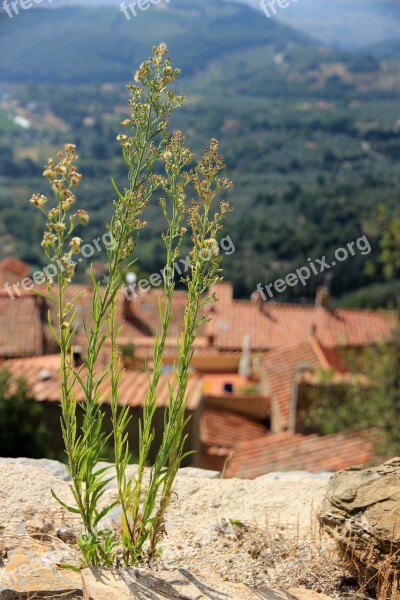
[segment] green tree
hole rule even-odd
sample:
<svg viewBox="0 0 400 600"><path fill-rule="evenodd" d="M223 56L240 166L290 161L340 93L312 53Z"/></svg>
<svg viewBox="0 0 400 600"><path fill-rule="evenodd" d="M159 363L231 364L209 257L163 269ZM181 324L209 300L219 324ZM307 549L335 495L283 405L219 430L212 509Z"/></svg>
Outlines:
<svg viewBox="0 0 400 600"><path fill-rule="evenodd" d="M377 453L384 455L399 455L400 451L400 325L398 324L394 332L392 340L371 348L367 348L362 355L354 354L350 359L353 375L353 384L345 383L333 386L330 373L325 373L323 391L319 388L317 393L312 395L312 405L306 422L309 426L326 434L346 431L361 433L368 430L374 430L377 435Z"/></svg>
<svg viewBox="0 0 400 600"><path fill-rule="evenodd" d="M2 456L13 457L23 456L33 458L43 458L49 455L48 443L49 437L47 429L41 418L43 408L29 393L26 383L23 379L12 380L10 373L6 371L0 371L0 452Z"/></svg>

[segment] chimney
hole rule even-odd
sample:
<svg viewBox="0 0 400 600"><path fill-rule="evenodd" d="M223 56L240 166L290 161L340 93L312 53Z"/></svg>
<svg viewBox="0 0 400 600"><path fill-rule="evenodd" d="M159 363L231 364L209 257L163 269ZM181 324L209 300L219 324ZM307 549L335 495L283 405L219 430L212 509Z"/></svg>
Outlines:
<svg viewBox="0 0 400 600"><path fill-rule="evenodd" d="M327 309L331 308L330 307L330 302L331 298L329 288L325 285L324 285L317 288L316 296L315 305L316 308L321 307Z"/></svg>
<svg viewBox="0 0 400 600"><path fill-rule="evenodd" d="M242 347L242 353L239 365L239 369L238 374L248 379L251 377L252 373L251 345L251 337L249 333L244 335Z"/></svg>
<svg viewBox="0 0 400 600"><path fill-rule="evenodd" d="M250 301L254 304L255 304L260 312L263 312L265 303L259 291L255 290L251 295Z"/></svg>

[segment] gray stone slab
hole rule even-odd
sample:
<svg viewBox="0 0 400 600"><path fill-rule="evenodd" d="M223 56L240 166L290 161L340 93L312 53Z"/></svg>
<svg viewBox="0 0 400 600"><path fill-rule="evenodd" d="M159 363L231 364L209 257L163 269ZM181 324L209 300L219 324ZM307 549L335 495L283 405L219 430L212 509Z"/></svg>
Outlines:
<svg viewBox="0 0 400 600"><path fill-rule="evenodd" d="M64 464L60 462L55 460L45 459L36 459L20 457L18 458L14 458L0 457L0 464L17 464L29 467L32 467L46 470L53 474L55 477L60 479L64 481L70 481L71 478Z"/></svg>

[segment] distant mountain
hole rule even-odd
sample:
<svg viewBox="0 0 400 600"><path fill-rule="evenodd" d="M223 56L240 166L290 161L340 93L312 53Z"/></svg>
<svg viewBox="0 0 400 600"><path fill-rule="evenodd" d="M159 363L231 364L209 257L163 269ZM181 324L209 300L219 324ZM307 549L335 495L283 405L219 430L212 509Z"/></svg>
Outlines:
<svg viewBox="0 0 400 600"><path fill-rule="evenodd" d="M400 39L396 39L394 40L390 40L373 45L362 49L361 52L365 54L369 54L379 59L388 59L393 58L400 57Z"/></svg>
<svg viewBox="0 0 400 600"><path fill-rule="evenodd" d="M400 37L400 5L399 0L293 0L288 7L283 9L276 6L277 13L273 19L290 25L334 47L345 49L352 49L381 42L393 38ZM256 9L262 15L260 8L260 0L230 0L234 2L244 2Z"/></svg>
<svg viewBox="0 0 400 600"><path fill-rule="evenodd" d="M132 77L131 68L148 55L152 46L164 40L187 76L203 69L209 61L229 53L267 44L273 45L278 49L289 43L299 43L305 47L313 45L309 38L276 21L263 19L246 5L234 5L220 1L204 0L200 3L193 0L175 0L169 5L161 3L129 20L122 14L118 3L113 6L83 6L77 7L33 8L10 19L0 11L0 55L7 58L0 65L0 81L17 82L56 83L85 83L125 81Z"/></svg>
<svg viewBox="0 0 400 600"><path fill-rule="evenodd" d="M256 16L261 21L265 21L286 24L332 47L339 49L359 49L369 45L373 45L400 37L400 0L289 0L289 5L285 8L280 8L277 4L277 0L265 0L275 4L276 14L268 20L260 8L260 0L202 0L195 5L189 0L173 0L173 3L160 2L158 8L176 17L175 9L179 10L185 7L201 12L201 6L212 4L216 10L223 7L225 2L245 5L253 8L255 14L251 18L248 12L241 14L254 25ZM114 7L115 14L120 11L121 0L59 0L50 5L46 2L39 3L35 9L43 10L49 7L55 9L65 7L79 6L94 10L98 7ZM0 8L0 32L1 30L1 16L6 16L5 10ZM148 13L153 12L156 7L154 5ZM19 21L28 17L26 13ZM17 26L15 17L12 25ZM30 8L29 13L34 11Z"/></svg>

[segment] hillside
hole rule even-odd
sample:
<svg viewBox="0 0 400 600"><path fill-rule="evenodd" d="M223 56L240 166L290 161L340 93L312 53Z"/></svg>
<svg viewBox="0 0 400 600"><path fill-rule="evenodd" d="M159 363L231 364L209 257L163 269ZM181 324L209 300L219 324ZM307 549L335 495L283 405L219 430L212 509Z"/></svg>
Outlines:
<svg viewBox="0 0 400 600"><path fill-rule="evenodd" d="M228 168L228 175L237 184L229 199L236 208L227 227L237 251L225 261L226 277L234 281L236 294L248 296L259 282L267 283L305 264L308 257L319 258L367 233L373 250L368 257L358 255L335 268L331 289L338 298L366 287L356 302L375 306L392 297L394 287L383 286L378 247L382 224L377 218L378 205L385 204L388 218L397 213L400 151L399 60L395 57L384 62L370 53L336 52L273 19L263 19L250 7L213 1L176 0L165 10L158 6L128 22L115 6L43 8L27 11L16 19L0 16L0 51L4 57L0 70L0 255L12 253L38 265L43 259L38 245L43 225L25 203L34 191L47 191L40 172L46 158L67 140L77 143L84 177L79 197L93 215L87 237L95 236L103 229L113 195L110 179L113 174L123 186L125 174L116 137L121 119L128 113L126 85L138 63L148 56L152 45L162 40L168 43L174 63L183 70L179 86L187 95L186 105L175 117L174 125L187 132L190 144L199 152L211 136L219 137ZM160 269L162 243L154 237L161 227L156 213L150 212L151 229L143 233L140 267L145 273ZM323 276L311 280L307 288L295 287L279 298L311 301ZM24 130L13 122L15 115L29 120L32 126Z"/></svg>
<svg viewBox="0 0 400 600"><path fill-rule="evenodd" d="M189 0L175 0L167 9L165 4L156 5L149 11L127 20L120 11L118 5L110 6L44 8L28 11L11 20L2 10L0 14L0 55L9 57L0 67L0 81L20 83L59 83L82 84L109 82L125 83L131 76L133 67L147 56L152 46L163 40L168 44L172 55L179 58L180 67L186 76L200 71L212 59L221 59L225 54L268 43L280 46L288 42L307 44L307 37L275 22L265 22L254 11L243 5L234 6L224 2L205 1L200 4Z"/></svg>
<svg viewBox="0 0 400 600"><path fill-rule="evenodd" d="M367 47L360 50L365 54L369 54L379 59L391 59L396 57L400 59L400 39L392 39L382 42Z"/></svg>

